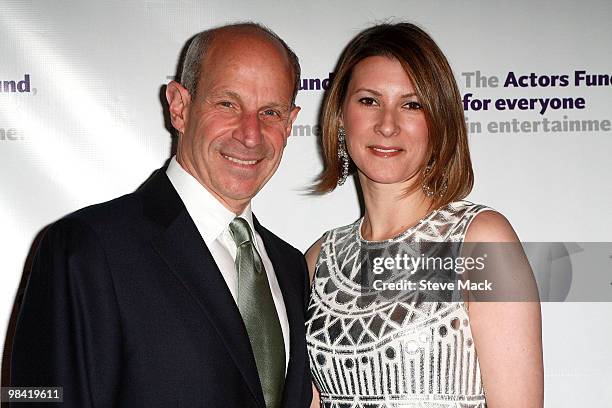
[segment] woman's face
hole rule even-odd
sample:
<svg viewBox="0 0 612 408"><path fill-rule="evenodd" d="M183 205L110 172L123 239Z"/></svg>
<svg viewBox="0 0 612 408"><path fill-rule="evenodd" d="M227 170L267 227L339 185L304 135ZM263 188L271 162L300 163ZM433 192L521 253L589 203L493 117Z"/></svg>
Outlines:
<svg viewBox="0 0 612 408"><path fill-rule="evenodd" d="M383 184L404 183L412 183L411 178L418 177L419 170L423 167L428 146L428 130L423 109L410 79L397 59L381 56L372 56L362 60L354 67L342 109L341 123L346 130L346 141L349 154L362 175L374 182Z"/></svg>

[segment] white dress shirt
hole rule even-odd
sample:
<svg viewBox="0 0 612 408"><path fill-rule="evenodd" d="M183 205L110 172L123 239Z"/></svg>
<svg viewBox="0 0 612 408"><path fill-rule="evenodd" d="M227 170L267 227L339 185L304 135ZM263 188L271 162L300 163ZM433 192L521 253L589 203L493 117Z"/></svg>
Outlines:
<svg viewBox="0 0 612 408"><path fill-rule="evenodd" d="M236 215L224 206L205 188L192 176L184 170L173 156L166 171L167 176L179 195L218 267L235 301L237 296L237 274L235 269L236 247L229 230L229 225ZM273 266L268 256L263 242L260 236L254 228L252 211L250 205L239 216L247 221L255 240L255 246L262 260L267 276L282 331L285 348L285 356L286 370L289 360L289 326L284 301Z"/></svg>

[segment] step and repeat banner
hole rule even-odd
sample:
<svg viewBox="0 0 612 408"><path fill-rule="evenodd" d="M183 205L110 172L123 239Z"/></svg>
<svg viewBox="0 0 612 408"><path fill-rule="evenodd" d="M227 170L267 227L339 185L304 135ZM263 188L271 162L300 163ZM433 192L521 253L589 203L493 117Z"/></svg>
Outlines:
<svg viewBox="0 0 612 408"><path fill-rule="evenodd" d="M164 110L164 85L177 74L178 59L189 37L204 29L234 21L259 21L276 31L299 55L303 74L297 101L302 109L296 121L279 170L254 201L253 209L264 225L304 251L326 230L355 221L361 213L355 182L351 177L344 186L325 196L310 196L307 190L323 167L317 142L321 129L317 121L321 100L330 83L337 58L348 41L362 29L379 22L411 21L428 31L449 58L461 91L476 179L469 200L489 205L507 216L523 242L612 242L612 44L612 2L606 0L538 2L466 1L281 1L75 0L49 1L1 0L0 13L0 328L7 330L18 286L31 258L31 250L43 228L64 215L82 207L131 192L171 156L172 140ZM542 305L547 407L612 406L612 303L599 301L565 302L562 296ZM612 252L603 259L612 272ZM612 286L612 273L599 287Z"/></svg>

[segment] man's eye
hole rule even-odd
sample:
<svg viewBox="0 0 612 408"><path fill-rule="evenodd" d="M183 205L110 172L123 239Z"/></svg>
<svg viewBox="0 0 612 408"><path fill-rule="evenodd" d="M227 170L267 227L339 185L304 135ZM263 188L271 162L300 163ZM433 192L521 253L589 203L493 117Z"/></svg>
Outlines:
<svg viewBox="0 0 612 408"><path fill-rule="evenodd" d="M368 106L372 106L377 104L376 100L374 98L368 97L364 97L359 99L359 102L364 105Z"/></svg>
<svg viewBox="0 0 612 408"><path fill-rule="evenodd" d="M274 119L280 118L281 116L280 112L276 110L272 109L267 109L262 112L262 115L267 118Z"/></svg>
<svg viewBox="0 0 612 408"><path fill-rule="evenodd" d="M229 108L233 107L233 104L231 102L227 101L221 101L220 103L219 101L219 106L226 107L224 108Z"/></svg>
<svg viewBox="0 0 612 408"><path fill-rule="evenodd" d="M413 101L406 103L405 107L406 106L410 109L414 110L418 110L422 109L422 105L419 102Z"/></svg>

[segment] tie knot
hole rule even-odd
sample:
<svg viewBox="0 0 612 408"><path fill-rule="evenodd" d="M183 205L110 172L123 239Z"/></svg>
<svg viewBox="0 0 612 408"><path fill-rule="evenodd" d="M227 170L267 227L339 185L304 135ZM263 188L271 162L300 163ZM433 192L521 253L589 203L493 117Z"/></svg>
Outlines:
<svg viewBox="0 0 612 408"><path fill-rule="evenodd" d="M244 219L240 217L235 217L232 221L229 226L230 233L237 247L239 247L245 243L252 241L251 232L248 222Z"/></svg>

